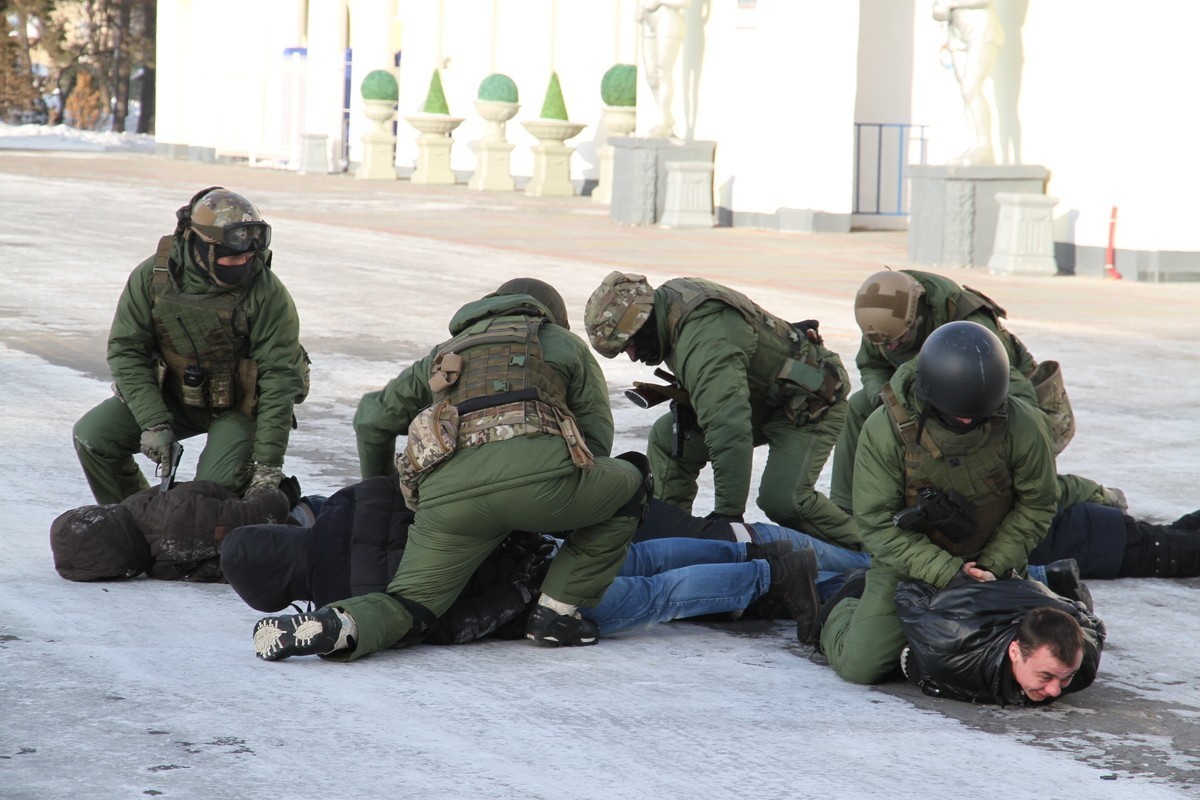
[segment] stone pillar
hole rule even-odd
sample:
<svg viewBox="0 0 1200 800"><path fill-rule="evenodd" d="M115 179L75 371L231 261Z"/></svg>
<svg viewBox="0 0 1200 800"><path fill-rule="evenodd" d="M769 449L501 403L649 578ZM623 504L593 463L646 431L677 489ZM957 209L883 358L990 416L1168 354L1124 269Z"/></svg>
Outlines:
<svg viewBox="0 0 1200 800"><path fill-rule="evenodd" d="M298 173L305 174L330 174L328 147L328 136L324 134L302 134L302 145L301 160Z"/></svg>
<svg viewBox="0 0 1200 800"><path fill-rule="evenodd" d="M994 246L988 264L989 272L999 275L1056 275L1058 271L1054 255L1053 224L1052 214L1057 198L1039 194L1025 194L1002 192L996 194L999 210Z"/></svg>
<svg viewBox="0 0 1200 800"><path fill-rule="evenodd" d="M510 168L510 154L515 145L506 141L497 141L484 139L470 142L469 147L476 154L477 162L476 169L468 181L468 189L480 191L513 191L515 187Z"/></svg>
<svg viewBox="0 0 1200 800"><path fill-rule="evenodd" d="M362 159L355 178L373 180L395 180L397 176L395 165L395 150L396 138L392 133L392 120L394 116L394 102L389 100L364 100L364 113L373 123L372 129L362 136Z"/></svg>
<svg viewBox="0 0 1200 800"><path fill-rule="evenodd" d="M664 212L660 224L665 227L686 228L710 228L714 226L713 211L713 183L714 165L710 163L683 161L667 161L665 165L667 174L667 187Z"/></svg>
<svg viewBox="0 0 1200 800"><path fill-rule="evenodd" d="M419 133L417 139L418 155L414 171L410 177L411 183L429 185L455 185L456 177L450 166L451 160L451 149L454 143L452 133L464 119L440 114L416 114L405 118Z"/></svg>
<svg viewBox="0 0 1200 800"><path fill-rule="evenodd" d="M966 267L988 265L991 256L999 210L996 194L1003 192L1044 195L1049 172L1045 167L1033 165L947 165L937 166L921 165L910 167L911 190L908 247L909 260L917 264Z"/></svg>
<svg viewBox="0 0 1200 800"><path fill-rule="evenodd" d="M606 107L602 114L602 134L600 138L601 144L595 149L599 160L599 175L597 184L591 194L592 203L611 206L614 163L614 148L611 143L610 135L624 137L632 133L636 123L635 110L631 107Z"/></svg>
<svg viewBox="0 0 1200 800"><path fill-rule="evenodd" d="M533 174L525 189L525 194L531 196L573 196L576 192L570 180L570 159L575 149L559 141L542 140L531 148L534 156Z"/></svg>
<svg viewBox="0 0 1200 800"><path fill-rule="evenodd" d="M713 165L716 142L699 140L683 143L661 138L611 137L608 141L614 148L611 218L615 223L636 225L655 224L664 216L667 199L668 162L686 162Z"/></svg>

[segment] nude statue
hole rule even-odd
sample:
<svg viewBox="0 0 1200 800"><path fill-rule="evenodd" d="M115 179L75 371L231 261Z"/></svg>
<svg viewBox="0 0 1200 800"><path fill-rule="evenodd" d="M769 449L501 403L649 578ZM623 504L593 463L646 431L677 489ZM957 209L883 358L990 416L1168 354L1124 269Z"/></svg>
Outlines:
<svg viewBox="0 0 1200 800"><path fill-rule="evenodd" d="M648 132L650 137L675 137L675 122L672 108L675 94L675 65L686 34L685 11L692 0L638 0L635 17L641 28L642 57L645 76L660 111L660 121Z"/></svg>
<svg viewBox="0 0 1200 800"><path fill-rule="evenodd" d="M947 23L947 39L944 49L949 53L962 95L971 142L967 149L955 159L953 163L968 164L995 164L991 132L991 111L983 90L984 83L990 77L1004 39L1004 34L995 10L989 0L933 0L933 19Z"/></svg>

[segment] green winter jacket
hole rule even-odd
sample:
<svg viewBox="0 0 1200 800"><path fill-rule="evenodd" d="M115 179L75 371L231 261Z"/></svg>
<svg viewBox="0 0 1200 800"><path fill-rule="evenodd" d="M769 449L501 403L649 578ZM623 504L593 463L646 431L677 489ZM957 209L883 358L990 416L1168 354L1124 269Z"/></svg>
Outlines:
<svg viewBox="0 0 1200 800"><path fill-rule="evenodd" d="M562 437L538 433L461 450L421 480L421 508L433 507L450 496L460 498L567 474L576 470ZM437 346L428 355L410 366L379 391L366 394L361 400L354 421L363 478L396 473L394 461L397 436L406 435L411 420L434 400L429 380ZM560 373L566 386L566 403L580 428L589 449L595 457L610 456L614 430L605 377L585 341L564 328L548 322L539 329L544 361ZM450 323L450 333L455 336L474 324L487 318L517 315L551 317L548 309L526 294L482 298L459 309Z"/></svg>
<svg viewBox="0 0 1200 800"><path fill-rule="evenodd" d="M673 348L667 322L670 303L665 289L655 290L655 319L664 362L688 393L707 445L715 487L714 509L721 513L740 514L746 508L750 487L756 429L781 410L767 404L763 391L752 391L748 370L758 342L757 332L739 310L719 301L705 302L693 311L682 325ZM755 376L755 386L771 386L776 378L774 373Z"/></svg>
<svg viewBox="0 0 1200 800"><path fill-rule="evenodd" d="M299 318L287 288L270 269L271 251L263 251L253 262L253 274L241 288L229 289L217 286L195 262L177 235L168 256L175 266L170 278L185 295L204 295L238 291L244 294L243 306L249 329L247 357L257 363L256 434L250 458L260 464L282 466L292 424L294 402L305 394L305 358L299 340ZM152 310L154 303L153 279L155 260L154 256L140 263L131 274L118 303L109 335L107 357L116 386L142 430L160 423L174 421L172 410L157 382L155 370L157 346Z"/></svg>
<svg viewBox="0 0 1200 800"><path fill-rule="evenodd" d="M934 274L915 270L900 270L915 279L926 289L920 301L919 315L920 327L909 347L902 352L893 353L863 337L856 359L864 391L877 408L880 402L879 394L901 364L909 362L918 354L923 343L934 330L951 321L965 320L981 324L997 335L1005 346L1012 369L1010 393L1037 407L1036 393L1027 376L1033 372L1036 363L1023 344L1004 327L990 307L990 302L963 317L958 311L965 298L973 305L981 300L976 293L958 286L953 280Z"/></svg>
<svg viewBox="0 0 1200 800"><path fill-rule="evenodd" d="M1058 490L1054 457L1040 411L1010 394L1005 438L1012 488L1012 506L978 554L960 558L944 550L920 532L898 528L892 523L893 515L905 507L905 445L894 430L886 407L879 408L868 418L859 441L856 460L853 497L856 521L865 546L875 559L898 571L902 578L920 580L939 588L946 586L966 561L976 561L998 575L1014 569L1020 572L1026 568L1028 553L1044 538L1055 515ZM900 366L890 384L898 400L913 419L919 419L923 406L913 393L917 360ZM955 471L955 485L940 488L953 488L970 499L972 486L985 490L977 479L969 479L971 454L988 445L984 444L974 450L932 466ZM925 425L946 431L932 414ZM977 432L980 443L985 441L990 422Z"/></svg>

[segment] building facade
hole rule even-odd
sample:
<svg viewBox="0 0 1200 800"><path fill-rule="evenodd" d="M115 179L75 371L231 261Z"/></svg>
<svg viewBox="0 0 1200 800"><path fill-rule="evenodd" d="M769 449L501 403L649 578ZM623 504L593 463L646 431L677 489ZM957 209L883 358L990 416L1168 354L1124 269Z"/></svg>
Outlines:
<svg viewBox="0 0 1200 800"><path fill-rule="evenodd" d="M451 166L466 182L476 158L466 144L484 133L473 103L480 81L498 71L515 80L522 109L508 128L515 177L531 175L533 139L516 122L538 116L551 74L557 72L570 119L588 125L572 144L571 176L583 192L598 178L602 125L601 76L614 63L638 64L638 134L644 134L658 117L654 97L645 80L643 50L648 44L636 19L640 0L210 0L158 0L158 151L174 157L244 159L254 165L313 170L343 171L361 160L361 137L368 129L357 86L371 69L394 69L399 83L396 164L400 177L412 173L417 135L402 119L422 107L433 70L438 68L451 114L466 118L456 132ZM687 26L672 73L678 137L715 142L714 201L725 224L803 231L904 226L908 211L908 165L946 163L970 144L963 99L948 56L946 25L934 19L929 0L687 0L680 9ZM1198 72L1189 54L1200 10L1171 0L993 0L1004 35L986 88L997 163L1042 165L1050 171L1045 193L1055 197L1054 234L1059 269L1102 274L1116 208L1115 265L1125 276L1151 280L1200 279L1200 229L1191 224L1188 197L1200 174L1189 113L1174 86Z"/></svg>

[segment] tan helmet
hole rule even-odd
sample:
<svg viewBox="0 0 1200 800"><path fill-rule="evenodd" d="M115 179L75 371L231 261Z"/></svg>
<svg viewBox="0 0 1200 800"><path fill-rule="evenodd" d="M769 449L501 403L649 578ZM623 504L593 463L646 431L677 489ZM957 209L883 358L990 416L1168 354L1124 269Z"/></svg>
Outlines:
<svg viewBox="0 0 1200 800"><path fill-rule="evenodd" d="M873 344L882 346L891 341L899 339L915 329L919 321L918 316L919 302L925 291L924 287L909 274L888 269L872 275L862 284L855 299L855 317L864 337Z"/></svg>
<svg viewBox="0 0 1200 800"><path fill-rule="evenodd" d="M644 276L613 271L607 276L589 298L585 308L585 326L592 345L604 357L613 358L624 351L630 339L648 321L654 306L654 291Z"/></svg>
<svg viewBox="0 0 1200 800"><path fill-rule="evenodd" d="M236 253L243 253L249 250L263 250L270 246L271 228L263 219L257 208L243 196L222 187L213 187L193 201L190 211L190 227L202 242Z"/></svg>

